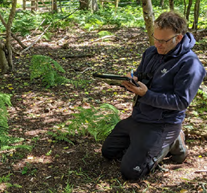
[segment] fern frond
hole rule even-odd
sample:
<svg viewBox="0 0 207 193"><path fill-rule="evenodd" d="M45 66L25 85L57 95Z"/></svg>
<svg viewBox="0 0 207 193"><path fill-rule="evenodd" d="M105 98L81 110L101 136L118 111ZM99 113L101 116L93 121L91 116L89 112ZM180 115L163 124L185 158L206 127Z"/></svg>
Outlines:
<svg viewBox="0 0 207 193"><path fill-rule="evenodd" d="M54 133L54 137L55 135L57 140L60 136L62 140L69 138L69 136L75 136L73 135L84 136L89 135L93 136L96 141L105 139L105 138L111 131L120 119L119 116L119 111L113 106L108 104L104 104L98 108L91 106L91 108L85 109L83 107L79 107L76 109L80 112L78 113L73 113L74 119L68 121L66 122L70 122L69 124L63 123L62 124L58 126L58 130ZM61 133L61 127L65 129ZM67 132L64 131L66 130Z"/></svg>
<svg viewBox="0 0 207 193"><path fill-rule="evenodd" d="M38 55L34 55L32 58L31 62L30 71L30 80L33 80L37 78L41 78L42 80L43 85L47 87L48 88L53 86L57 84L61 84L66 82L67 80L68 79L64 77L59 74L60 73L65 73L65 71L61 66L59 63L52 59L48 56Z"/></svg>

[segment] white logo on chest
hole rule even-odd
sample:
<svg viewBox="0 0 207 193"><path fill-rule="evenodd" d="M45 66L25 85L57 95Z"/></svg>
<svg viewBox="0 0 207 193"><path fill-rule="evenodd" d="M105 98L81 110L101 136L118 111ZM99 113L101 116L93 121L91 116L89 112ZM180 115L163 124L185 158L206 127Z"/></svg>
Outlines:
<svg viewBox="0 0 207 193"><path fill-rule="evenodd" d="M162 75L163 74L167 73L167 68L166 70L165 68L161 70Z"/></svg>

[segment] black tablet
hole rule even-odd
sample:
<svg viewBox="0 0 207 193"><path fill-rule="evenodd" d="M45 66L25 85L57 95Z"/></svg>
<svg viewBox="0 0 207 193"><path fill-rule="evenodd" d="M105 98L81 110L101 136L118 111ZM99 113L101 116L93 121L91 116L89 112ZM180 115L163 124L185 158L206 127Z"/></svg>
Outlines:
<svg viewBox="0 0 207 193"><path fill-rule="evenodd" d="M101 78L102 79L107 83L111 85L121 85L122 81L128 81L134 85L138 87L139 87L138 83L133 79L129 77L125 76L116 75L112 74L107 74L95 73L94 72L93 77L97 78Z"/></svg>

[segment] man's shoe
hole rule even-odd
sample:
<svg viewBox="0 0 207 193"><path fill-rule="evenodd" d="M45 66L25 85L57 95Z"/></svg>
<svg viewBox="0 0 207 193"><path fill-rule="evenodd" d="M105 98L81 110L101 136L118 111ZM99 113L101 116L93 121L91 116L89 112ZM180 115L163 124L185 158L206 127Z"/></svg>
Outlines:
<svg viewBox="0 0 207 193"><path fill-rule="evenodd" d="M188 154L188 150L185 144L185 135L183 131L181 129L181 131L178 137L171 146L170 149L169 153L172 155L171 160L172 160L177 163L180 164L184 162Z"/></svg>

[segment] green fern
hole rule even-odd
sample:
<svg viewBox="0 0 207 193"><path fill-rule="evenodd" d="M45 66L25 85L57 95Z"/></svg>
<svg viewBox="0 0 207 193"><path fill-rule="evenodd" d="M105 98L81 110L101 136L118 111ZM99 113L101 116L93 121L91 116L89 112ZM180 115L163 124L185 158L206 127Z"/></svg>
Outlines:
<svg viewBox="0 0 207 193"><path fill-rule="evenodd" d="M44 85L47 89L56 85L60 85L65 83L69 83L75 86L76 87L80 86L84 87L85 85L89 83L89 81L81 78L78 81L76 80L67 79L67 78L59 74L63 74L66 72L65 71L61 66L59 63L47 56L39 55L33 55L31 62L30 71L30 80L39 79L42 81L43 87Z"/></svg>
<svg viewBox="0 0 207 193"><path fill-rule="evenodd" d="M0 93L0 127L7 128L8 128L7 119L8 115L7 110L7 106L11 106L10 98L11 96L7 94Z"/></svg>
<svg viewBox="0 0 207 193"><path fill-rule="evenodd" d="M47 88L60 84L67 82L68 82L68 79L60 75L60 73L65 73L65 70L61 67L59 63L47 56L39 55L34 55L32 58L31 62L30 71L31 72L30 77L31 80L38 78L41 78L43 85L47 87Z"/></svg>
<svg viewBox="0 0 207 193"><path fill-rule="evenodd" d="M0 150L5 150L19 148L24 148L28 149L32 148L26 145L15 145L15 143L17 143L23 140L23 139L10 136L9 137L8 130L8 117L7 106L11 106L11 102L10 99L11 95L7 94L0 93Z"/></svg>
<svg viewBox="0 0 207 193"><path fill-rule="evenodd" d="M67 138L70 136L85 136L89 134L89 135L93 136L96 141L102 140L105 139L120 119L119 116L119 111L113 106L109 104L104 104L97 108L91 106L91 108L85 109L81 107L78 107L79 113L77 113L73 114L74 118L74 119L66 121L68 122L66 123L62 123L57 126L57 131L56 133L52 132L48 133L52 135L57 139L62 139Z"/></svg>

